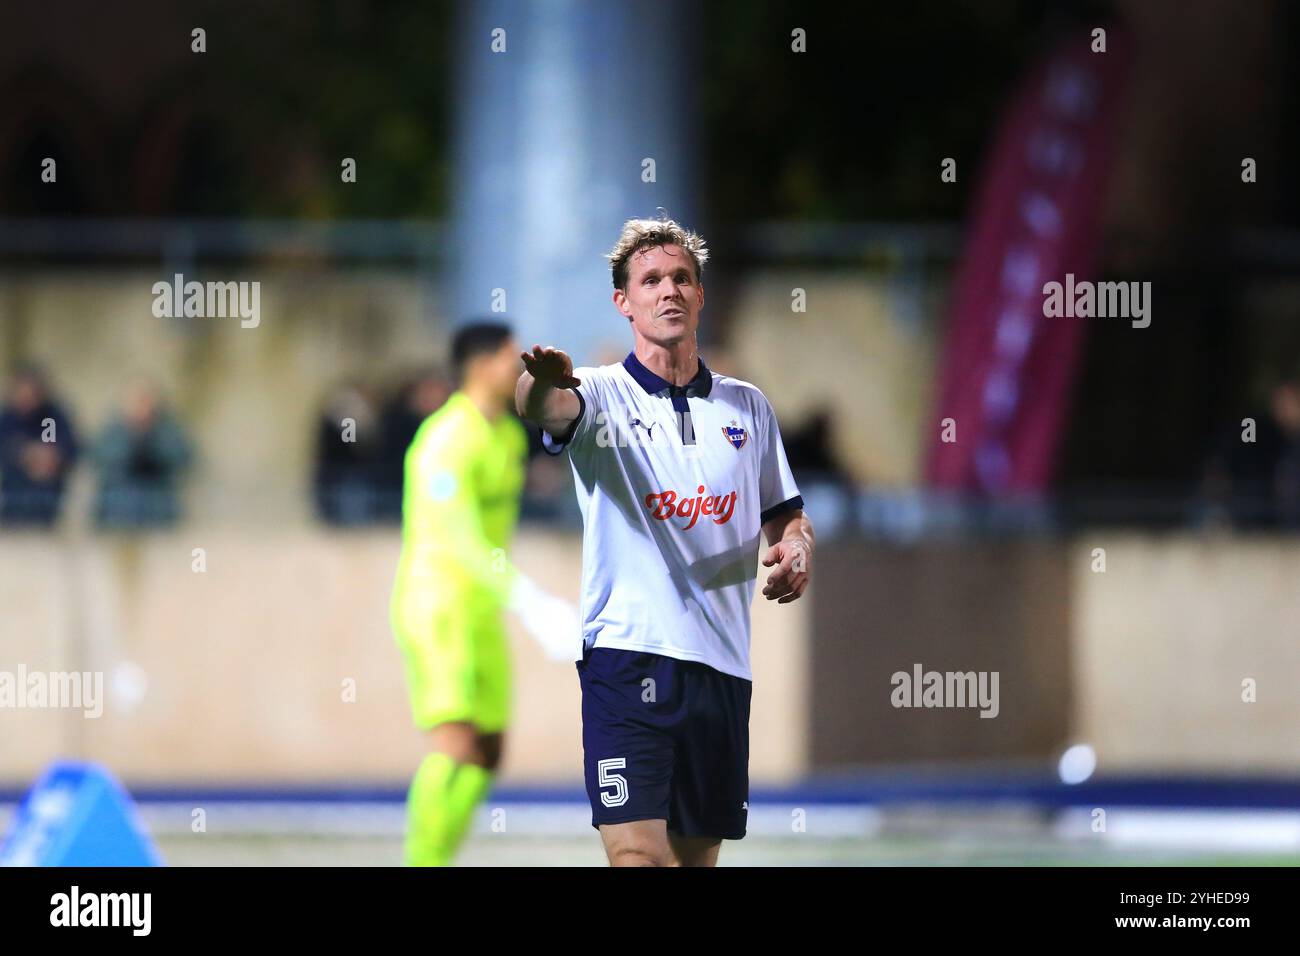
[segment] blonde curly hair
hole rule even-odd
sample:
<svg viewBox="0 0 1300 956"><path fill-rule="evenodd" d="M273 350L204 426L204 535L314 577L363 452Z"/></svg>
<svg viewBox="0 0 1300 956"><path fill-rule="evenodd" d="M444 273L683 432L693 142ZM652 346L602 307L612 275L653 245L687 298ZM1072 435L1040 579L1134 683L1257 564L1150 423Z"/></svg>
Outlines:
<svg viewBox="0 0 1300 956"><path fill-rule="evenodd" d="M698 282L702 276L702 268L710 256L704 239L671 219L662 218L658 219L631 219L625 222L618 240L606 257L610 261L613 282L615 289L625 289L629 277L628 262L640 250L657 246L677 245L689 254L695 266L695 277Z"/></svg>

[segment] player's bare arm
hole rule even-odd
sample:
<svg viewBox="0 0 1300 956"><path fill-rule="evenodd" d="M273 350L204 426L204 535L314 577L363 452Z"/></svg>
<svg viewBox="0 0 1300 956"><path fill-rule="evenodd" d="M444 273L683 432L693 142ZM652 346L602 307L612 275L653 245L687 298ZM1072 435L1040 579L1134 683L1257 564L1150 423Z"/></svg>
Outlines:
<svg viewBox="0 0 1300 956"><path fill-rule="evenodd" d="M810 580L814 535L811 521L800 508L773 517L762 528L770 546L762 561L764 567L777 566L767 579L762 593L767 600L776 600L781 604L790 603L802 596Z"/></svg>
<svg viewBox="0 0 1300 956"><path fill-rule="evenodd" d="M522 418L539 425L553 436L563 435L581 412L581 404L577 395L571 390L581 383L573 374L572 360L566 353L558 349L534 345L531 352L522 352L521 357L525 368L516 385L516 408Z"/></svg>

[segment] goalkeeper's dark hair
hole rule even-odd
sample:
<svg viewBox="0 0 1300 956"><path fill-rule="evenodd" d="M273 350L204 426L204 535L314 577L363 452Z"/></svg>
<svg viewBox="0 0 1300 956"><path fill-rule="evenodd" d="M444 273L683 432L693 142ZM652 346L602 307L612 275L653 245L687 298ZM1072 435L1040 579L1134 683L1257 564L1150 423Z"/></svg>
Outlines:
<svg viewBox="0 0 1300 956"><path fill-rule="evenodd" d="M451 353L453 372L458 381L462 379L467 365L476 356L495 353L512 337L513 331L509 325L496 321L475 321L462 326L457 330L453 339Z"/></svg>

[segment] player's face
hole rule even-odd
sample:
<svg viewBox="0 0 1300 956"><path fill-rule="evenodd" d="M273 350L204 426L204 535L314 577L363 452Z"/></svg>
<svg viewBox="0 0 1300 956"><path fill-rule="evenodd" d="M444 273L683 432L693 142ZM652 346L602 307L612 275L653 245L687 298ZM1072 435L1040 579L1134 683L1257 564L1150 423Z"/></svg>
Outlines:
<svg viewBox="0 0 1300 956"><path fill-rule="evenodd" d="M629 261L627 288L614 291L614 301L620 312L629 319L637 336L663 346L672 346L684 340L694 338L699 324L699 316L703 301L703 287L699 284L692 257L678 245L651 246L638 252Z"/></svg>

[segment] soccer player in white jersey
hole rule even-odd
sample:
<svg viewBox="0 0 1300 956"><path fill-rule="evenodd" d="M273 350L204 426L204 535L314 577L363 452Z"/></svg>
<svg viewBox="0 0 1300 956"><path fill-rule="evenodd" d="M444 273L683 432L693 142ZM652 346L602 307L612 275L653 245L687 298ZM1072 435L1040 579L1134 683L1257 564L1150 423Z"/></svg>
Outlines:
<svg viewBox="0 0 1300 956"><path fill-rule="evenodd" d="M577 666L581 685L586 784L594 818L611 865L715 865L721 840L744 837L748 805L748 729L752 679L749 657L750 613L761 533L767 539L765 598L789 604L808 588L814 534L790 471L771 404L754 385L711 372L697 354L697 333L704 296L700 273L708 254L703 239L670 220L628 220L611 254L615 306L630 324L635 346L621 364L575 369L564 351L537 346L522 355L525 367L515 393L521 416L541 426L548 451L568 449L584 523L582 602L583 655Z"/></svg>

